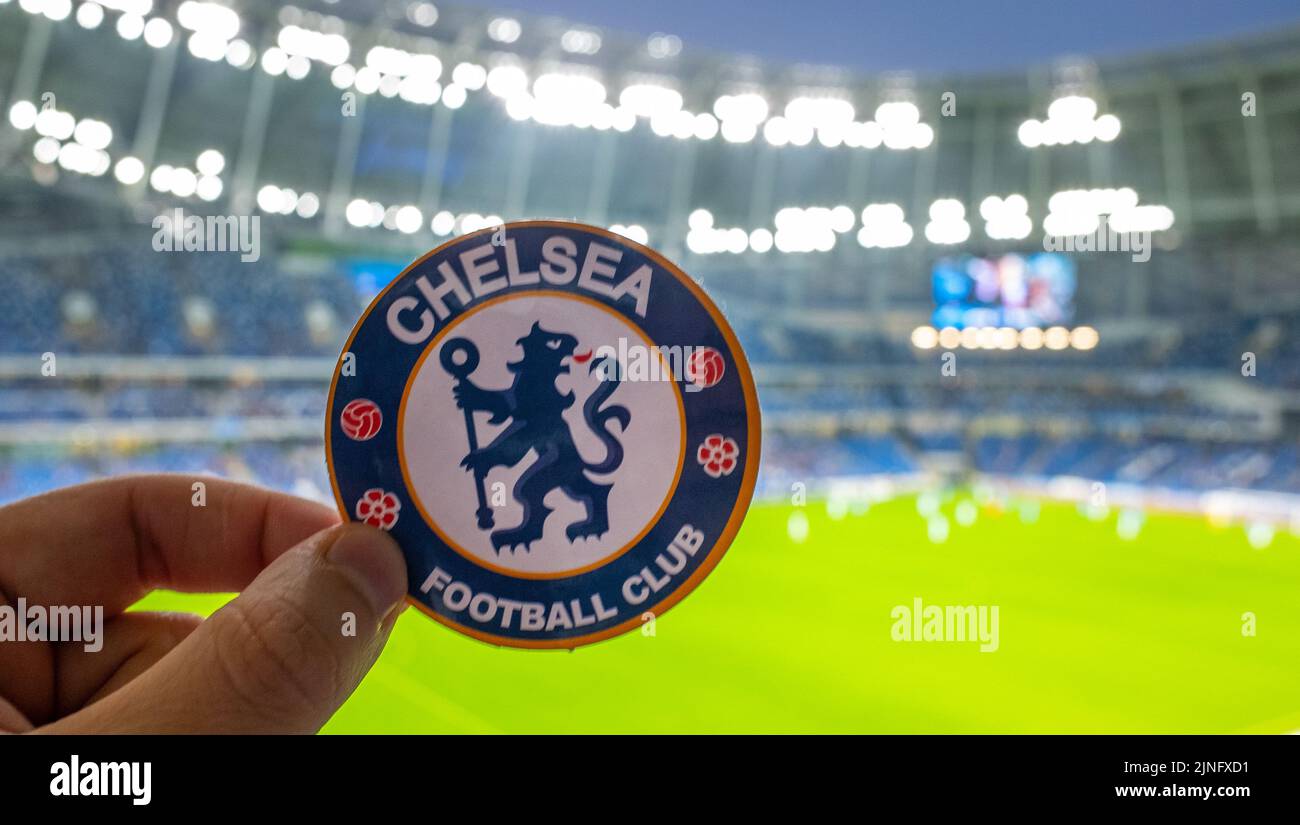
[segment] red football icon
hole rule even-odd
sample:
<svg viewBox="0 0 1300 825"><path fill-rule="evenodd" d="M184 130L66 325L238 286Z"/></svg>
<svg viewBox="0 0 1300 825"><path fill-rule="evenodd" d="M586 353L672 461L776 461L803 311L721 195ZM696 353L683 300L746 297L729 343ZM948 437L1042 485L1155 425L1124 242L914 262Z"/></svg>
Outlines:
<svg viewBox="0 0 1300 825"><path fill-rule="evenodd" d="M701 388L711 387L717 384L723 377L725 370L725 362L718 350L710 347L703 347L695 350L688 361L687 378Z"/></svg>
<svg viewBox="0 0 1300 825"><path fill-rule="evenodd" d="M346 435L353 440L364 441L373 438L379 431L382 425L382 414L377 404L367 399L357 399L348 403L343 409L340 416L340 425Z"/></svg>

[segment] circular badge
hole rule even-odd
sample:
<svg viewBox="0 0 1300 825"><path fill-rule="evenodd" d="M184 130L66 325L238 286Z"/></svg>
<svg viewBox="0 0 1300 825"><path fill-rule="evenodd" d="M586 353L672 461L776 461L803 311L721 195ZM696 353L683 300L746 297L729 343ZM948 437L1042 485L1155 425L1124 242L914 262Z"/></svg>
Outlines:
<svg viewBox="0 0 1300 825"><path fill-rule="evenodd" d="M539 221L508 224L457 238L415 261L375 298L353 330L333 375L324 435L331 481L341 515L391 532L407 558L411 602L438 621L485 642L519 647L571 648L607 638L651 621L688 594L716 565L739 529L755 487L760 449L759 411L752 376L734 333L701 288L654 250L604 230L575 223Z"/></svg>

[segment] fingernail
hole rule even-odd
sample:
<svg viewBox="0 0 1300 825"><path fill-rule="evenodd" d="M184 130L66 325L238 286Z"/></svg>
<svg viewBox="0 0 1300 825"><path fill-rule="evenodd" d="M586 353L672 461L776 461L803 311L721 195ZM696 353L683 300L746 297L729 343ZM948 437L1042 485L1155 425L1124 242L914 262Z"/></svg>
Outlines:
<svg viewBox="0 0 1300 825"><path fill-rule="evenodd" d="M398 547L391 537L374 528L354 524L341 527L341 534L327 552L326 558L347 576L365 596L376 616L384 617L405 597L407 586L405 562Z"/></svg>

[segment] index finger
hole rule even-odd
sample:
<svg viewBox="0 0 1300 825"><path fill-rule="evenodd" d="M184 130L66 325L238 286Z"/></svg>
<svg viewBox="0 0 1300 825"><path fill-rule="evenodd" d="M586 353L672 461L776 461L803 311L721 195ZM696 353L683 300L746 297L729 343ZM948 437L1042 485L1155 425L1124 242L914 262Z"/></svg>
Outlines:
<svg viewBox="0 0 1300 825"><path fill-rule="evenodd" d="M0 589L12 601L21 596L35 604L102 604L109 616L119 612L159 586L189 592L241 591L272 560L303 539L338 522L336 511L311 501L249 485L214 478L173 475L146 475L116 478L57 490L0 508Z"/></svg>

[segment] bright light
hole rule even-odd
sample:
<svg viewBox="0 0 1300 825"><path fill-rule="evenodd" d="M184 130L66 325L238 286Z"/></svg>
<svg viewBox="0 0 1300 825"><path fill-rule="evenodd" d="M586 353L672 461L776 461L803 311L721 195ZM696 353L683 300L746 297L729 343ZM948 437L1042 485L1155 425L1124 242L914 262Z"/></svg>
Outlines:
<svg viewBox="0 0 1300 825"><path fill-rule="evenodd" d="M34 125L37 132L46 137L61 141L69 139L73 134L76 124L76 120L71 114L51 108L41 109L37 116Z"/></svg>
<svg viewBox="0 0 1300 825"><path fill-rule="evenodd" d="M397 211L394 222L397 230L405 234L412 234L418 231L423 224L423 217L420 211L417 207L410 205L402 207Z"/></svg>
<svg viewBox="0 0 1300 825"><path fill-rule="evenodd" d="M512 65L503 65L492 68L487 74L486 83L489 92L497 97L507 98L526 91L528 86L528 78L525 72L520 67Z"/></svg>
<svg viewBox="0 0 1300 825"><path fill-rule="evenodd" d="M462 62L455 67L452 73L452 81L471 91L477 91L485 85L487 78L487 70L482 66L474 63Z"/></svg>
<svg viewBox="0 0 1300 825"><path fill-rule="evenodd" d="M448 235L453 231L456 219L454 214L448 211L444 210L435 214L431 222L431 230L436 234L442 236Z"/></svg>
<svg viewBox="0 0 1300 825"><path fill-rule="evenodd" d="M643 83L629 86L622 90L619 99L620 106L638 116L650 118L674 113L682 108L683 100L682 95L677 90L657 84Z"/></svg>
<svg viewBox="0 0 1300 825"><path fill-rule="evenodd" d="M277 47L271 47L263 52L261 60L261 66L266 73L273 76L278 76L284 73L289 63L289 56L281 49Z"/></svg>
<svg viewBox="0 0 1300 825"><path fill-rule="evenodd" d="M9 113L9 118L12 125L19 130L29 130L37 123L38 112L34 104L28 101L18 101L11 106Z"/></svg>
<svg viewBox="0 0 1300 825"><path fill-rule="evenodd" d="M104 8L97 3L91 2L85 2L77 9L76 16L77 23L86 29L95 29L102 23L104 16Z"/></svg>
<svg viewBox="0 0 1300 825"><path fill-rule="evenodd" d="M105 122L88 118L80 121L76 126L74 136L77 142L92 149L102 150L108 147L112 140L112 130Z"/></svg>
<svg viewBox="0 0 1300 825"><path fill-rule="evenodd" d="M436 7L433 3L427 2L417 2L410 5L407 10L407 17L412 23L425 28L433 27L436 23L439 15Z"/></svg>
<svg viewBox="0 0 1300 825"><path fill-rule="evenodd" d="M1067 95L1053 101L1049 106L1047 119L1043 121L1033 119L1027 120L1020 125L1017 135L1021 144L1029 148L1075 144L1087 144L1093 140L1112 141L1118 136L1120 129L1120 120L1112 114L1097 115L1098 108L1095 100L1087 96Z"/></svg>
<svg viewBox="0 0 1300 825"><path fill-rule="evenodd" d="M318 213L320 206L320 201L318 196L310 192L306 192L299 198L296 209L297 214L302 218L309 219L313 217Z"/></svg>
<svg viewBox="0 0 1300 825"><path fill-rule="evenodd" d="M522 32L521 24L516 20L508 17L498 17L490 21L487 28L488 36L495 41L503 43L513 43L518 40Z"/></svg>
<svg viewBox="0 0 1300 825"><path fill-rule="evenodd" d="M441 98L444 105L451 109L459 109L467 101L467 93L465 89L457 84L452 83L443 90Z"/></svg>
<svg viewBox="0 0 1300 825"><path fill-rule="evenodd" d="M939 333L934 327L928 326L918 326L913 331L911 335L911 342L916 348L924 350L933 349L939 341Z"/></svg>
<svg viewBox="0 0 1300 825"><path fill-rule="evenodd" d="M1070 341L1070 332L1064 327L1058 326L1054 326L1047 329L1044 333L1044 344L1048 350L1063 350L1069 347Z"/></svg>
<svg viewBox="0 0 1300 825"><path fill-rule="evenodd" d="M355 227L363 227L368 226L371 222L372 211L370 202L363 199L355 199L348 204L345 213L345 218L349 224Z"/></svg>
<svg viewBox="0 0 1300 825"><path fill-rule="evenodd" d="M591 55L595 54L600 50L602 41L600 35L593 31L574 29L565 32L561 38L561 47L564 51L575 54Z"/></svg>
<svg viewBox="0 0 1300 825"><path fill-rule="evenodd" d="M35 142L33 149L33 154L38 162L46 164L52 164L58 160L61 148L59 141L53 138L48 137L44 137Z"/></svg>
<svg viewBox="0 0 1300 825"><path fill-rule="evenodd" d="M749 233L749 246L755 252L762 253L766 253L773 247L774 239L772 232L765 228L758 228Z"/></svg>
<svg viewBox="0 0 1300 825"><path fill-rule="evenodd" d="M163 164L156 167L150 175L150 186L157 191L162 192L170 191L172 183L173 169L170 165Z"/></svg>
<svg viewBox="0 0 1300 825"><path fill-rule="evenodd" d="M762 123L768 116L769 106L766 100L760 95L756 93L746 93L734 95L723 95L714 102L713 113L720 119L724 121L732 120L754 124Z"/></svg>
<svg viewBox="0 0 1300 825"><path fill-rule="evenodd" d="M1032 229L1032 222L1027 214L1028 204L1023 195L1013 194L1003 198L996 196L988 196L980 204L980 215L985 221L985 232L988 237L997 240L1019 240L1028 236Z"/></svg>
<svg viewBox="0 0 1300 825"><path fill-rule="evenodd" d="M225 58L228 64L236 68L245 69L251 66L253 58L252 49L249 43L241 39L235 39L228 44L225 53Z"/></svg>
<svg viewBox="0 0 1300 825"><path fill-rule="evenodd" d="M196 189L197 194L200 199L207 202L215 201L219 198L223 190L224 186L222 180L218 177L205 175L199 177Z"/></svg>
<svg viewBox="0 0 1300 825"><path fill-rule="evenodd" d="M914 234L911 226L906 223L903 210L899 205L892 203L877 203L866 206L862 213L862 225L857 234L858 243L865 248L893 248L905 246L911 243Z"/></svg>
<svg viewBox="0 0 1300 825"><path fill-rule="evenodd" d="M193 196L197 189L197 176L189 169L181 167L174 169L171 178L171 192L180 197L187 198Z"/></svg>
<svg viewBox="0 0 1300 825"><path fill-rule="evenodd" d="M116 30L120 37L126 40L134 40L139 38L142 34L145 28L145 22L142 16L135 14L127 13L118 18L116 26Z"/></svg>
<svg viewBox="0 0 1300 825"><path fill-rule="evenodd" d="M164 18L152 18L145 26L143 32L145 42L152 47L160 49L169 45L173 38L173 26Z"/></svg>
<svg viewBox="0 0 1300 825"><path fill-rule="evenodd" d="M132 156L120 158L114 169L115 178L121 183L128 186L137 184L144 176L144 165L139 159Z"/></svg>
<svg viewBox="0 0 1300 825"><path fill-rule="evenodd" d="M266 185L259 190L256 198L259 209L266 213L278 213L282 211L283 204L286 199L283 192L279 187L272 185Z"/></svg>
<svg viewBox="0 0 1300 825"><path fill-rule="evenodd" d="M1069 339L1069 344L1074 348L1080 350L1090 350L1096 347L1099 342L1099 334L1094 328L1086 326L1082 326L1076 328L1070 332Z"/></svg>
<svg viewBox="0 0 1300 825"><path fill-rule="evenodd" d="M953 199L937 199L929 209L930 220L925 227L925 236L931 243L945 245L960 243L968 239L970 234L970 225L965 219L965 210L960 201Z"/></svg>
<svg viewBox="0 0 1300 825"><path fill-rule="evenodd" d="M220 151L213 149L207 149L198 156L196 163L196 167L202 175L213 176L220 175L224 169L226 164L225 158Z"/></svg>

